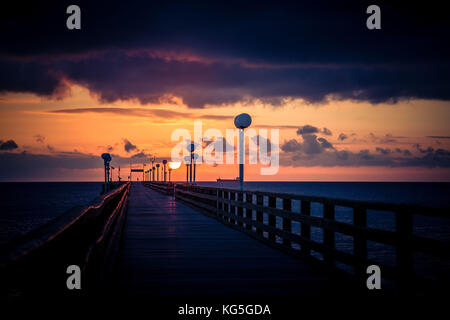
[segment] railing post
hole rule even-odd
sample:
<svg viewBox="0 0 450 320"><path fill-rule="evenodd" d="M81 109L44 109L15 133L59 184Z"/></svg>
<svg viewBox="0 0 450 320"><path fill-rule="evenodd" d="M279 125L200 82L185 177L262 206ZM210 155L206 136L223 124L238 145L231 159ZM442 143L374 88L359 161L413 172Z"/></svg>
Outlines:
<svg viewBox="0 0 450 320"><path fill-rule="evenodd" d="M236 208L235 206L230 204L230 212L231 216L232 217L236 215ZM229 192L229 199L232 200L236 200L236 193L234 191L230 191L232 192ZM236 224L236 220L232 218L230 220L231 225L232 224Z"/></svg>
<svg viewBox="0 0 450 320"><path fill-rule="evenodd" d="M219 203L220 190L218 189L215 190L216 194L216 216L219 217L220 217L219 211L220 209L220 201Z"/></svg>
<svg viewBox="0 0 450 320"><path fill-rule="evenodd" d="M311 229L310 225L303 222L301 222L301 236L306 240L310 240L311 238ZM301 212L299 212L303 215L310 216L310 211L311 205L310 201L301 200ZM310 255L310 248L307 244L302 244L301 247L302 252L306 255Z"/></svg>
<svg viewBox="0 0 450 320"><path fill-rule="evenodd" d="M225 213L229 213L229 203L225 203L224 201L224 209ZM224 199L230 200L229 199L229 193L228 191L224 191ZM230 221L230 220L229 216L224 216L224 220L228 222Z"/></svg>
<svg viewBox="0 0 450 320"><path fill-rule="evenodd" d="M282 226L284 231L290 233L292 232L292 225L291 220L287 218L283 218L282 222ZM292 209L292 200L287 198L283 198L283 209L290 212ZM291 241L287 239L283 238L283 245L285 245L289 247L291 247Z"/></svg>
<svg viewBox="0 0 450 320"><path fill-rule="evenodd" d="M276 226L276 216L272 214L268 214L268 225L275 228ZM268 206L274 208L276 208L276 197L274 197L270 196L269 199ZM276 241L276 237L274 233L273 232L269 232L268 238L273 241Z"/></svg>
<svg viewBox="0 0 450 320"><path fill-rule="evenodd" d="M323 235L324 233L324 245L330 249L334 249L335 247L335 232L331 230L327 229L324 228ZM323 215L325 219L334 220L335 218L335 210L334 205L330 204L324 204L324 210ZM333 257L329 254L324 254L324 261L326 265L330 266L334 266L334 261Z"/></svg>
<svg viewBox="0 0 450 320"><path fill-rule="evenodd" d="M263 195L257 194L256 199L256 204L259 206L263 206L264 202L264 199ZM263 211L257 210L256 213L256 221L260 223L263 223ZM263 230L260 228L256 228L256 232L257 234L262 236L263 234Z"/></svg>
<svg viewBox="0 0 450 320"><path fill-rule="evenodd" d="M221 211L219 216L220 216L221 219L225 220L225 215L224 217L223 211L225 211L224 195L224 191L220 190L219 191L219 196L220 200L219 207Z"/></svg>
<svg viewBox="0 0 450 320"><path fill-rule="evenodd" d="M253 218L252 209L250 209L246 208L245 212L245 216L247 220L253 220ZM251 193L246 193L246 203L248 203L252 204L253 202L253 194ZM247 230L252 230L252 224L248 223L247 222L246 226L245 226Z"/></svg>
<svg viewBox="0 0 450 320"><path fill-rule="evenodd" d="M396 257L398 277L399 283L399 287L404 290L408 288L408 283L412 282L411 277L413 274L413 257L411 245L412 240L413 226L413 222L412 215L407 212L403 211L398 211L400 212L395 212L396 216L396 228L397 238Z"/></svg>
<svg viewBox="0 0 450 320"><path fill-rule="evenodd" d="M357 277L362 279L362 278L366 277L366 272L367 264L366 266L367 256L367 241L365 237L364 237L362 233L358 233L353 237L353 242L354 256L356 257L357 261L354 267L354 272ZM353 224L358 227L367 228L367 217L366 208L356 207L353 210Z"/></svg>
<svg viewBox="0 0 450 320"><path fill-rule="evenodd" d="M237 192L236 195L236 200L241 204L243 204L243 192ZM237 206L237 213L238 217L244 218L243 217L243 207L241 206ZM239 226L243 227L243 222L239 220L238 223Z"/></svg>

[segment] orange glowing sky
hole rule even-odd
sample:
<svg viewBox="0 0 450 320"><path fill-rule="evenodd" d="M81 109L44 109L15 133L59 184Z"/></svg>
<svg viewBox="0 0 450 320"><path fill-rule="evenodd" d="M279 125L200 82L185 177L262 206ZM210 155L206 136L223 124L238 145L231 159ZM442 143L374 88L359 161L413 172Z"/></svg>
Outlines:
<svg viewBox="0 0 450 320"><path fill-rule="evenodd" d="M181 98L173 97L157 104L143 104L133 100L103 103L87 89L77 85L69 84L71 92L61 99L44 98L31 94L3 93L0 97L0 139L4 141L13 139L19 147L12 152L44 155L73 154L98 155L109 150L114 155L126 158L138 152L169 159L171 150L176 143L170 140L171 133L179 127L193 131L193 120L203 120L203 129L216 128L224 132L228 128L234 128L233 117L242 112L249 113L253 118L252 128L280 128L280 144L291 139L302 141L295 128L306 125L329 129L333 135L322 135L338 150L345 150L356 153L367 148L371 154L378 154L376 148L395 150L397 148L410 150L415 155L418 143L422 148L428 148L448 150L450 146L450 128L448 124L450 117L450 103L436 100L419 100L401 101L396 104L373 104L360 102L330 100L322 104L308 104L300 100L287 100L280 106L265 105L257 100L217 106L210 105L202 109L186 108ZM331 181L450 181L450 169L446 167L410 166L349 165L302 165L301 161L295 164L283 162L276 176L260 176L258 165L246 165L246 179L255 181L266 180ZM97 168L56 168L47 180L58 181L100 181L103 177L102 162L99 157ZM220 165L215 167L204 164L198 168L198 180L214 180L219 177L232 178L238 174L237 165ZM53 112L57 110L86 109L91 108L117 108L110 112L100 112L96 109L91 112ZM173 180L183 180L185 176L185 165L173 173ZM40 175L16 179L0 177L1 180L44 180ZM126 152L124 148L124 138L137 147L131 152ZM349 138L342 141L337 139L342 132ZM126 178L129 170L126 166L121 176ZM136 166L143 161L132 159Z"/></svg>

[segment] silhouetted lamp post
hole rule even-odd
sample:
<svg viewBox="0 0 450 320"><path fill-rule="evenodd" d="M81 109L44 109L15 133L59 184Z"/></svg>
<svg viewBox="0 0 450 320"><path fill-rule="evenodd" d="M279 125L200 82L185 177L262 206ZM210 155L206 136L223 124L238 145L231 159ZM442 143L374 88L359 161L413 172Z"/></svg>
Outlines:
<svg viewBox="0 0 450 320"><path fill-rule="evenodd" d="M190 163L190 156L186 156L185 158L186 168L186 182L188 185L189 181L189 177Z"/></svg>
<svg viewBox="0 0 450 320"><path fill-rule="evenodd" d="M166 182L167 176L167 172L166 168L167 164L167 160L164 159L163 162L163 176L164 182Z"/></svg>
<svg viewBox="0 0 450 320"><path fill-rule="evenodd" d="M244 175L244 129L250 126L252 121L251 117L247 113L243 113L235 117L234 122L235 126L239 129L239 171L240 187L241 191L243 189Z"/></svg>
<svg viewBox="0 0 450 320"><path fill-rule="evenodd" d="M152 159L151 157L152 169L152 181L156 180L155 179L155 173L154 175L155 168L154 163L156 159L154 156Z"/></svg>
<svg viewBox="0 0 450 320"><path fill-rule="evenodd" d="M159 183L159 173L160 169L159 171L160 164L158 164L160 163L156 164L157 172L157 180Z"/></svg>
<svg viewBox="0 0 450 320"><path fill-rule="evenodd" d="M196 161L198 158L198 154L194 153L193 156L193 184L195 184L196 180Z"/></svg>
<svg viewBox="0 0 450 320"><path fill-rule="evenodd" d="M108 153L103 153L101 156L104 161L105 173L105 192L107 192L109 188L109 178L110 162L112 159L110 154Z"/></svg>
<svg viewBox="0 0 450 320"><path fill-rule="evenodd" d="M195 167L194 156L195 144L193 143L191 143L189 147L190 151L190 176L189 180L192 185L193 177L193 164Z"/></svg>

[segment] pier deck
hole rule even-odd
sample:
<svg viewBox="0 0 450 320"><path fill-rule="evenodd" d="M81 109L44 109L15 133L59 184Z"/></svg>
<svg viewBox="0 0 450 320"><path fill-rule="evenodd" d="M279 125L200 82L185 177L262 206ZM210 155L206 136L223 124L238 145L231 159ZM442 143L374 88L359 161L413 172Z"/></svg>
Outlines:
<svg viewBox="0 0 450 320"><path fill-rule="evenodd" d="M345 285L338 285L335 281L343 281L331 278L311 265L267 246L238 231L234 230L188 206L135 182L131 188L128 211L123 236L123 243L120 256L120 266L121 290L128 295L241 295L259 294L263 295L286 294L308 295L333 293L333 289L341 292Z"/></svg>

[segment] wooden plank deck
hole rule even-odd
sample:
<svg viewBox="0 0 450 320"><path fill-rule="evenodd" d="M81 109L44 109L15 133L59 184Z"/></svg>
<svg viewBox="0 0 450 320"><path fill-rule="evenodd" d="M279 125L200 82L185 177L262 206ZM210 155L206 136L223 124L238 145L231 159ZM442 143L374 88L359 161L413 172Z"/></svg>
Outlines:
<svg viewBox="0 0 450 320"><path fill-rule="evenodd" d="M269 295L288 294L309 295L329 294L342 291L342 287L336 283L336 279L332 279L312 266L267 246L238 231L234 230L182 203L174 201L173 197L164 195L145 187L139 183L132 184L120 258L120 279L122 292L129 295Z"/></svg>

